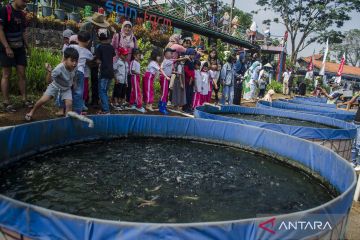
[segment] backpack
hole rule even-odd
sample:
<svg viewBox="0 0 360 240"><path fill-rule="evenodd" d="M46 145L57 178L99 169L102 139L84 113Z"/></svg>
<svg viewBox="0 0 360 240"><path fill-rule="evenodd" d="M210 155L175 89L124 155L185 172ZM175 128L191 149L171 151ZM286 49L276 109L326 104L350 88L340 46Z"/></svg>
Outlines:
<svg viewBox="0 0 360 240"><path fill-rule="evenodd" d="M7 21L10 22L11 20L12 8L10 4L7 4L6 7L7 17Z"/></svg>

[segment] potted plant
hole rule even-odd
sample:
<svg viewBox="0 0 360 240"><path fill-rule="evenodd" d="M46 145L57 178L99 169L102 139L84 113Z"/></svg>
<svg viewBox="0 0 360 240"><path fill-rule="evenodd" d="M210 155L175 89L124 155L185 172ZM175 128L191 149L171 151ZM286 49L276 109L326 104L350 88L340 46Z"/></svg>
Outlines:
<svg viewBox="0 0 360 240"><path fill-rule="evenodd" d="M63 21L65 20L65 12L64 10L60 8L60 4L59 0L55 0L55 8L54 12L55 18L60 20Z"/></svg>
<svg viewBox="0 0 360 240"><path fill-rule="evenodd" d="M40 0L40 2L42 9L42 16L44 17L48 17L52 15L52 9L50 0Z"/></svg>
<svg viewBox="0 0 360 240"><path fill-rule="evenodd" d="M28 2L26 7L28 12L34 12L32 13L37 12L37 9L38 5L33 2Z"/></svg>
<svg viewBox="0 0 360 240"><path fill-rule="evenodd" d="M79 13L73 12L69 13L68 14L68 19L74 21L78 23L79 22L80 22L81 17Z"/></svg>
<svg viewBox="0 0 360 240"><path fill-rule="evenodd" d="M72 20L76 22L77 23L79 23L81 19L81 17L79 13L75 12L75 0L73 0L73 10L72 12L68 14L68 20Z"/></svg>

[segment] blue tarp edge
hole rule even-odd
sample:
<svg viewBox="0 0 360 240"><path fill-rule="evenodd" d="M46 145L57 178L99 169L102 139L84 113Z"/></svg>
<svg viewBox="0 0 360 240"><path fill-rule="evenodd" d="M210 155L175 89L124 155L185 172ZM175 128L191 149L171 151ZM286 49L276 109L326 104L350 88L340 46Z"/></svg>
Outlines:
<svg viewBox="0 0 360 240"><path fill-rule="evenodd" d="M93 139L100 139L131 135L142 136L155 136L197 139L204 139L232 144L247 145L259 150L265 150L300 162L328 180L340 191L341 195L318 207L297 213L275 216L280 220L309 217L313 214L321 214L330 218L335 214L346 217L351 206L356 182L356 176L350 164L330 150L306 141L287 135L251 126L198 119L192 119L150 116L112 115L108 116L94 116L95 129L88 129L84 123L67 118L26 124L6 129L0 130L0 138L1 148L0 155L1 163L18 160L18 156L23 156L45 150L51 147L65 145L75 142ZM181 239L291 239L298 238L302 233L295 231L271 233L264 231L258 227L259 222L269 218L248 219L234 221L191 224L154 224L108 221L76 216L46 209L17 201L0 195L0 225L29 237L40 239Z"/></svg>

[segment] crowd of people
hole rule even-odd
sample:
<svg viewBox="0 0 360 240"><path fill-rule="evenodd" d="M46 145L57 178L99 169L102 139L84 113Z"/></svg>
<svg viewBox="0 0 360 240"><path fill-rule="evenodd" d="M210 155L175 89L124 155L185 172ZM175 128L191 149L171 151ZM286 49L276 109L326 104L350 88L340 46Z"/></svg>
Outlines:
<svg viewBox="0 0 360 240"><path fill-rule="evenodd" d="M117 33L112 31L104 15L97 13L87 19L77 34L68 29L63 32L64 44L62 49L63 59L56 67L46 64L47 80L49 85L40 100L33 106L26 98L25 84L26 50L30 51L25 37L26 21L22 12L25 6L23 0L15 0L10 4L0 10L0 37L2 48L1 55L2 75L2 90L4 98L4 106L7 111L16 111L9 102L8 89L11 67L16 67L19 80L19 84L25 106L32 108L26 115L25 119L30 121L38 108L51 99L55 99L58 110L57 115L64 115L71 110L81 114L86 114L89 106L96 106L100 108L99 114L109 114L112 109L117 111L126 110L136 110L142 113L155 110L153 105L155 100L155 81L159 80L161 89L157 107L161 113L168 114L168 105L172 105L175 110L190 113L197 107L206 103L240 104L243 91L246 99L252 100L264 97L266 86L272 79L269 64L262 66L259 55L255 54L251 55L236 49L230 52L223 63L218 56L216 46L212 46L209 51L205 49L203 40L199 46L194 46L192 39L188 37L184 38L177 34L171 36L167 45L162 49L154 47L151 52L151 56L145 71L141 71L141 63L143 54L139 48L137 40L134 35L132 23L128 21L123 22L121 30ZM112 94L109 96L110 86ZM11 8L10 16L8 8ZM9 35L19 37L14 38Z"/></svg>

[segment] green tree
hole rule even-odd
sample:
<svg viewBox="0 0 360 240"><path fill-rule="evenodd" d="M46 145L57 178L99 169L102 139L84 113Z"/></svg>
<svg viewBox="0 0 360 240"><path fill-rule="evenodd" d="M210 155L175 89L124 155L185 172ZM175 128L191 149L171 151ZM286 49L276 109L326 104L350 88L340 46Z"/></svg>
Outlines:
<svg viewBox="0 0 360 240"><path fill-rule="evenodd" d="M334 57L339 61L340 61L344 53L345 55L346 61L347 63L352 65L353 66L359 66L360 62L360 29L353 29L344 33L345 37L342 43L337 44L333 44L330 48L331 48L332 52L334 52Z"/></svg>
<svg viewBox="0 0 360 240"><path fill-rule="evenodd" d="M270 9L279 15L280 19L278 18L272 19L271 21L283 24L288 32L291 45L291 62L295 63L298 53L300 52L313 42L324 42L327 37L330 43L338 43L342 41L343 36L340 31L330 30L327 30L333 27L339 28L343 26L344 22L350 20L349 14L353 11L360 11L360 0L277 0L257 0L257 5L262 6L264 11Z"/></svg>

